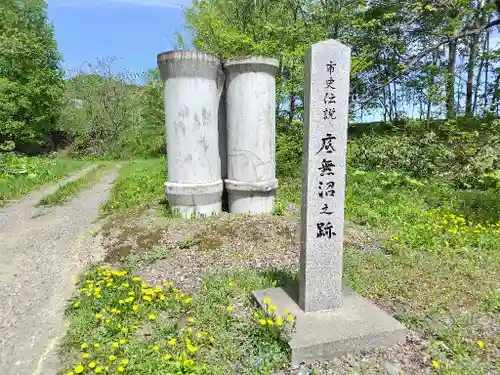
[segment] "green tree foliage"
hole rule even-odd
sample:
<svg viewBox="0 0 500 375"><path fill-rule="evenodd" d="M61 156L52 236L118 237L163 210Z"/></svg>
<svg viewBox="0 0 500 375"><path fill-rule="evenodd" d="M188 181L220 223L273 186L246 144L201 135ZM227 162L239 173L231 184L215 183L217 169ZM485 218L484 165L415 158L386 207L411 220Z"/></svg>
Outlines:
<svg viewBox="0 0 500 375"><path fill-rule="evenodd" d="M87 63L87 68L77 72L74 76L65 81L64 103L59 123L59 127L65 134L73 151L79 154L123 158L134 156L156 155L164 153L165 143L163 96L163 89L159 74L155 69L148 72L145 85L138 85L141 75L125 72L115 72L112 68L113 59L100 59L95 63Z"/></svg>
<svg viewBox="0 0 500 375"><path fill-rule="evenodd" d="M63 88L62 76L58 68L58 64L60 60L53 34L52 26L47 22L46 13L46 2L42 0L3 0L0 5L0 144L4 150L32 143L40 143L48 140L55 126L59 113L60 100Z"/></svg>

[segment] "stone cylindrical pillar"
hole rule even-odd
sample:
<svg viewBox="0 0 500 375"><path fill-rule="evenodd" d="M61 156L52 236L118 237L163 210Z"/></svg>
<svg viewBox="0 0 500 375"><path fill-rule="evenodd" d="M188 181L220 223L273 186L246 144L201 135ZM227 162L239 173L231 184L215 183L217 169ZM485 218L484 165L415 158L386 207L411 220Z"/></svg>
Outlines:
<svg viewBox="0 0 500 375"><path fill-rule="evenodd" d="M252 57L248 58L235 58L224 62L224 70L226 75L225 98L226 102L227 158L227 177L224 182L228 194L229 208L230 213L270 213L273 209L277 187L275 157L276 120L275 115L276 98L275 77L279 65L277 60L263 57Z"/></svg>
<svg viewBox="0 0 500 375"><path fill-rule="evenodd" d="M167 142L168 176L165 186L165 193L170 206L184 217L188 217L194 214L207 217L221 213L221 199L223 188L219 150L218 114L220 97L223 87L220 59L212 55L196 51L170 51L158 55L157 61L164 84L164 96Z"/></svg>

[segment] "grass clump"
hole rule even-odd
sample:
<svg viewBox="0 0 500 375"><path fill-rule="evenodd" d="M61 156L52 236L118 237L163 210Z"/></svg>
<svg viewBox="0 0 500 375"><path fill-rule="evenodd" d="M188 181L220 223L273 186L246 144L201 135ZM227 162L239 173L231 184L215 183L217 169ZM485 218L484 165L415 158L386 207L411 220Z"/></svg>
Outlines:
<svg viewBox="0 0 500 375"><path fill-rule="evenodd" d="M116 181L112 189L110 199L101 206L101 214L106 215L126 212L153 202L160 202L164 197L164 184L166 180L166 160L163 158L140 160L135 160L123 166L120 171L120 175Z"/></svg>
<svg viewBox="0 0 500 375"><path fill-rule="evenodd" d="M65 204L69 199L77 194L85 188L99 181L105 173L111 168L112 164L106 163L102 163L88 172L83 176L74 181L68 182L62 186L52 194L42 198L38 204L38 206L52 206Z"/></svg>
<svg viewBox="0 0 500 375"><path fill-rule="evenodd" d="M19 198L33 190L46 184L51 183L66 177L72 172L78 169L85 167L89 163L84 161L54 157L30 157L19 155L12 153L0 153L0 207L3 207L10 200Z"/></svg>
<svg viewBox="0 0 500 375"><path fill-rule="evenodd" d="M255 274L216 275L207 280L203 292L193 298L186 295L169 281L155 287L123 270L113 269L109 266L99 266L85 272L81 280L76 281L78 289L66 311L72 322L63 343L61 354L65 368L59 374L99 373L156 374L227 374L239 371L264 374L281 367L287 360L285 348L288 335L294 324L294 316L277 317L273 312L277 308L269 304L268 311L257 309L251 300L251 289L264 284L269 285L269 279Z"/></svg>

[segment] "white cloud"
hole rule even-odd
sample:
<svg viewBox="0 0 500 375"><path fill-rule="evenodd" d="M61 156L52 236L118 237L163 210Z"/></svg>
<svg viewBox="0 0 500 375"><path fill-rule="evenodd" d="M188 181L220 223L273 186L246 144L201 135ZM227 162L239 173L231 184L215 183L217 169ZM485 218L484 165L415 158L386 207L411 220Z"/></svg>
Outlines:
<svg viewBox="0 0 500 375"><path fill-rule="evenodd" d="M122 4L132 4L138 6L152 7L175 8L179 9L190 5L192 1L188 0L48 0L49 6L54 7L103 7Z"/></svg>

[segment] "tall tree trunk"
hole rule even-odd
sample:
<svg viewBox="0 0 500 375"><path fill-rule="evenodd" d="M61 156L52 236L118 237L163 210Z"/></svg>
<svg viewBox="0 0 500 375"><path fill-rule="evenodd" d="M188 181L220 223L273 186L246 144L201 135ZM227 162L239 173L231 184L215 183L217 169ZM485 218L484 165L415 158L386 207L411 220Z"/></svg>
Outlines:
<svg viewBox="0 0 500 375"><path fill-rule="evenodd" d="M467 79L465 99L465 116L469 117L473 117L473 106L472 104L473 100L473 96L474 68L476 60L478 39L478 34L475 34L470 37L469 42L469 56L467 66Z"/></svg>
<svg viewBox="0 0 500 375"><path fill-rule="evenodd" d="M291 126L294 118L295 112L295 99L296 97L294 92L291 92L289 96L289 101L290 101L289 105L289 109L288 124L290 128Z"/></svg>
<svg viewBox="0 0 500 375"><path fill-rule="evenodd" d="M490 37L490 33L488 29L485 39L486 39L486 49L485 70L484 90L483 95L484 95L483 108L483 112L486 111L487 106L488 104L487 100L488 96L488 92L487 88L488 84L489 64L489 55Z"/></svg>
<svg viewBox="0 0 500 375"><path fill-rule="evenodd" d="M395 120L398 120L398 109L399 111L397 100L397 86L396 82L393 82L393 91L392 102L394 117Z"/></svg>
<svg viewBox="0 0 500 375"><path fill-rule="evenodd" d="M456 117L454 96L455 88L455 69L457 53L457 43L455 39L449 42L448 51L447 77L446 88L446 99L447 119L453 119Z"/></svg>
<svg viewBox="0 0 500 375"><path fill-rule="evenodd" d="M488 36L488 32L487 30L485 39L484 39L482 51L480 63L476 79L474 90L474 98L472 107L472 111L475 115L477 108L477 104L479 93L480 82L483 69L483 68L485 64L485 57L487 45Z"/></svg>

